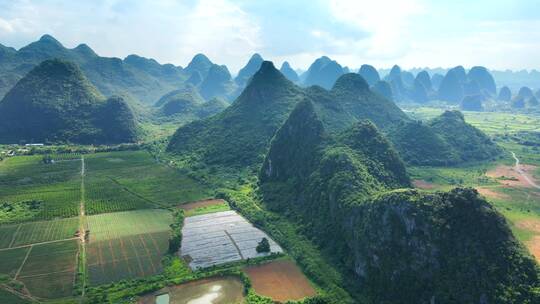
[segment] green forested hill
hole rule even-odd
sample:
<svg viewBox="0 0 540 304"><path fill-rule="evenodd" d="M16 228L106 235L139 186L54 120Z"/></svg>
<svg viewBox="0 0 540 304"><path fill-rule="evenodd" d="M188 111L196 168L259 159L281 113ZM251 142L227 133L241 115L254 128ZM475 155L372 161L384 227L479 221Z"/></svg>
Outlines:
<svg viewBox="0 0 540 304"><path fill-rule="evenodd" d="M58 141L65 142L90 143L109 143L132 142L136 139L136 128L132 111L121 97L112 97L107 100L94 88L75 64L59 60L49 60L42 63L31 71L14 86L0 103L0 142L5 143Z"/></svg>
<svg viewBox="0 0 540 304"><path fill-rule="evenodd" d="M233 104L222 112L212 117L200 121L196 121L178 129L170 141L168 151L173 153L184 159L192 158L210 165L216 164L231 167L239 167L250 166L263 161L266 148L276 130L281 126L294 106L303 96L302 90L289 81L275 68L271 62L264 62L247 87Z"/></svg>
<svg viewBox="0 0 540 304"><path fill-rule="evenodd" d="M298 105L284 124L276 133L260 173L260 194L267 207L290 217L338 263L344 273L351 277L351 289L368 303L533 303L540 300L540 286L539 271L534 261L514 238L504 218L473 189L457 189L447 193L424 193L413 190L400 190L396 188L408 186L409 181L403 164L388 142L371 123L360 123L336 136L327 135L311 104L303 102Z"/></svg>
<svg viewBox="0 0 540 304"><path fill-rule="evenodd" d="M181 68L168 64L162 65L153 60L134 55L130 55L124 59L99 57L91 48L84 44L72 49L66 48L52 36L44 35L39 40L24 47L17 51L10 48L2 47L0 58L0 98L4 96L15 84L21 78L33 68L45 60L57 58L73 62L77 64L92 83L106 96L117 94L127 94L145 103L153 102L166 93L179 87L187 77Z"/></svg>
<svg viewBox="0 0 540 304"><path fill-rule="evenodd" d="M209 101L205 101L203 97L199 94L197 89L191 85L187 85L184 87L166 94L156 102L155 106L157 109L156 117L161 117L180 122L187 122L208 117L220 112L229 105L221 99L215 98Z"/></svg>
<svg viewBox="0 0 540 304"><path fill-rule="evenodd" d="M168 151L176 154L179 160L229 167L257 166L261 164L272 137L299 101L308 100L312 103L318 116L329 133L338 133L363 120L370 120L390 139L404 160L412 164L433 165L456 164L465 161L491 159L501 152L484 134L461 121L456 123L460 128L444 130L435 123L423 125L413 121L391 101L371 91L363 78L357 74L346 74L340 77L330 91L317 86L302 89L286 79L270 62L265 62L241 95L227 110L217 116L201 121L194 122L178 129L169 144ZM457 134L466 142L470 137L475 142L484 142L473 151L465 145L454 145L452 141ZM454 133L461 128L469 132ZM439 134L445 132L449 135Z"/></svg>

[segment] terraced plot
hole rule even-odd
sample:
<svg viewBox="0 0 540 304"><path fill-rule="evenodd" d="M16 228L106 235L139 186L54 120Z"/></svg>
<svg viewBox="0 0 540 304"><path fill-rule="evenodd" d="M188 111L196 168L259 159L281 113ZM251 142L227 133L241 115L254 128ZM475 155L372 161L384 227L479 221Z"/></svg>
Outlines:
<svg viewBox="0 0 540 304"><path fill-rule="evenodd" d="M168 241L172 219L171 213L165 210L153 209L144 210L130 211L96 215L87 217L87 223L90 234L90 239L87 245L87 267L91 284L96 285L108 283L124 279L152 275L162 272L161 260L168 248Z"/></svg>
<svg viewBox="0 0 540 304"><path fill-rule="evenodd" d="M277 253L282 252L281 247L260 230L256 228L249 222L234 211L219 212L189 217L186 218L182 232L183 236L180 254L189 264L192 269L203 268L215 265L249 258L253 258L268 255L268 253L257 253L256 247L263 237L269 239L271 251Z"/></svg>

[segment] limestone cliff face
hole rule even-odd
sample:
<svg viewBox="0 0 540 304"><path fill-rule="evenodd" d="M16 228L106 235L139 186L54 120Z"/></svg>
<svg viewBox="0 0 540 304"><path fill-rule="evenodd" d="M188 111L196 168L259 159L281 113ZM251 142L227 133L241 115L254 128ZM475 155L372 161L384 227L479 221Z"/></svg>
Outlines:
<svg viewBox="0 0 540 304"><path fill-rule="evenodd" d="M301 102L274 137L260 173L260 190L264 201L271 209L290 215L292 220L298 221L304 232L318 243L325 251L330 252L346 274L350 275L358 294L371 303L532 303L540 299L536 291L540 286L537 265L514 238L504 218L473 189L456 189L446 193L425 193L403 188L409 186L409 180L402 162L388 142L370 122L362 122L335 136L327 136L310 102Z"/></svg>

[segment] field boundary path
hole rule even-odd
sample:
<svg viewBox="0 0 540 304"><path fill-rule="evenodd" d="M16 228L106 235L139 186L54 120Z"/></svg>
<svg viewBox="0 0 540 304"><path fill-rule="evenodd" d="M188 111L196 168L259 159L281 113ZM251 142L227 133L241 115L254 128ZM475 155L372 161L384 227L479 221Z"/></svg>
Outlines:
<svg viewBox="0 0 540 304"><path fill-rule="evenodd" d="M79 256L78 260L81 266L82 270L82 283L81 281L82 289L80 301L81 304L85 296L86 282L86 241L85 208L85 162L84 155L81 155L81 186L80 191L81 193L79 209L79 229L80 249Z"/></svg>
<svg viewBox="0 0 540 304"><path fill-rule="evenodd" d="M24 259L18 269L14 277L14 280L17 280L18 276L19 278L20 273L22 270L26 262L27 261L31 251L32 251L33 246L31 245L29 249L27 251Z"/></svg>
<svg viewBox="0 0 540 304"><path fill-rule="evenodd" d="M225 233L232 243L236 249L238 253L242 260L244 260L245 259L239 247L234 240L227 230L224 230Z"/></svg>
<svg viewBox="0 0 540 304"><path fill-rule="evenodd" d="M537 184L528 177L523 171L520 166L520 162L515 153L513 152L511 152L513 157L515 160L515 168L516 172L522 176L531 186L537 189L540 189L540 185Z"/></svg>
<svg viewBox="0 0 540 304"><path fill-rule="evenodd" d="M54 240L42 242L32 243L24 245L17 246L8 248L1 248L0 251L6 251L10 250L23 248L28 247L32 247L32 246L48 244L62 242L67 241L80 239L78 237L74 237L72 238L68 238L64 239Z"/></svg>

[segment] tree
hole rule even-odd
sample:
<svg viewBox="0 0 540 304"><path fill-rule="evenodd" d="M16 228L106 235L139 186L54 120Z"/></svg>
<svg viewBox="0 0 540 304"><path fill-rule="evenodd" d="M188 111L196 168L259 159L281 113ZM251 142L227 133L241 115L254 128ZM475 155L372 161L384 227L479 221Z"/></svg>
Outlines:
<svg viewBox="0 0 540 304"><path fill-rule="evenodd" d="M257 253L265 253L270 252L270 246L269 242L267 238L263 237L261 241L258 244L256 248Z"/></svg>

